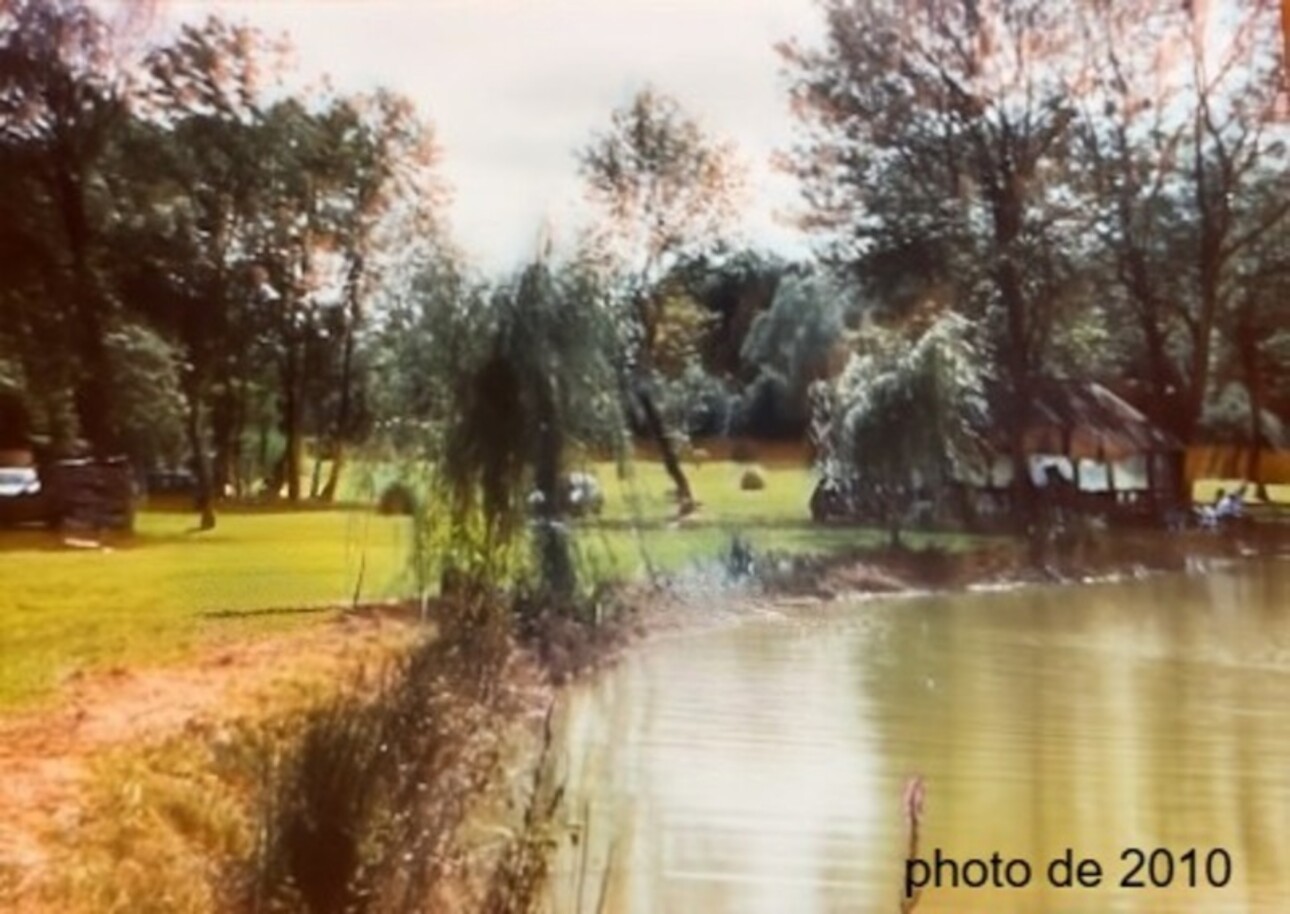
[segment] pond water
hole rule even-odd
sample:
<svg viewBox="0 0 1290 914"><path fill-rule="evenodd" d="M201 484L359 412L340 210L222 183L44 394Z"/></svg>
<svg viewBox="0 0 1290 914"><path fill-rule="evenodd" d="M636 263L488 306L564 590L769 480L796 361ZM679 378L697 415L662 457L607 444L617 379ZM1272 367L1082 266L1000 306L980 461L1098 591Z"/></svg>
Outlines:
<svg viewBox="0 0 1290 914"><path fill-rule="evenodd" d="M898 912L907 837L900 797L909 776L922 775L927 792L921 851L926 857L1023 859L1033 868L1028 887L927 888L918 914L1287 913L1290 904L1290 562L1266 560L1123 583L915 597L802 610L657 640L572 697L566 711L571 816L582 823L582 839L557 859L554 908L559 911L809 914L813 912ZM1067 849L1102 865L1102 885L1088 888L1050 886L1046 866ZM1176 859L1172 882L1158 856L1155 888L1146 866L1135 874L1146 887L1121 887L1134 862L1126 849L1167 849ZM1209 886L1204 864L1214 848L1230 856L1232 876L1223 888ZM1182 854L1197 849L1196 887ZM1224 878L1221 854L1210 858L1214 882Z"/></svg>

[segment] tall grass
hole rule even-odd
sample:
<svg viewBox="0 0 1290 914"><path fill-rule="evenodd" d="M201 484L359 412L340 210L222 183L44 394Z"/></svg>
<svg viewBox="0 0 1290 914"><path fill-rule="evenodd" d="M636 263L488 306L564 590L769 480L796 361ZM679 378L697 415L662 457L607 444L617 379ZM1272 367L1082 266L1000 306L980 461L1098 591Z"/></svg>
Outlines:
<svg viewBox="0 0 1290 914"><path fill-rule="evenodd" d="M435 910L446 901L444 893L465 891L459 878L467 862L459 838L462 826L481 797L501 782L507 731L523 708L525 696L512 687L517 655L503 629L461 624L425 641L369 684L359 684L303 720L297 745L275 764L267 783L254 875L246 892L250 911L299 911L317 914ZM478 618L478 611L461 615Z"/></svg>

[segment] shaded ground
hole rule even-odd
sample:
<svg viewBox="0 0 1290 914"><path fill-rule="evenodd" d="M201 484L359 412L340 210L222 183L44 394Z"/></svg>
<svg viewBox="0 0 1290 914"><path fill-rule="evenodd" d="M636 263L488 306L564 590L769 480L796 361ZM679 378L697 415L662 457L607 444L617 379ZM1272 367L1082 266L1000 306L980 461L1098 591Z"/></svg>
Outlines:
<svg viewBox="0 0 1290 914"><path fill-rule="evenodd" d="M312 629L268 637L249 643L207 648L193 655L181 666L116 669L75 678L60 690L49 708L13 714L0 720L0 886L0 909L31 910L16 901L49 875L50 864L56 864L59 835L75 830L82 805L80 797L92 760L114 749L162 739L189 731L208 731L233 718L283 709L342 683L366 663L374 663L410 640L412 626L379 613L349 614Z"/></svg>

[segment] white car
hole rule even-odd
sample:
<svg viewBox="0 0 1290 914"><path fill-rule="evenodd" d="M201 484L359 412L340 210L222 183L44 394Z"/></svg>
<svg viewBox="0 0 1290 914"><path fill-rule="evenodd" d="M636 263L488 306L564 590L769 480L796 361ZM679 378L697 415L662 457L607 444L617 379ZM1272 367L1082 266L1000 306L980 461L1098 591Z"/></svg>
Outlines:
<svg viewBox="0 0 1290 914"><path fill-rule="evenodd" d="M0 498L15 497L41 494L41 485L39 477L35 469L28 467L0 467Z"/></svg>
<svg viewBox="0 0 1290 914"><path fill-rule="evenodd" d="M48 522L47 511L48 503L36 470L30 467L0 466L0 524L27 524Z"/></svg>

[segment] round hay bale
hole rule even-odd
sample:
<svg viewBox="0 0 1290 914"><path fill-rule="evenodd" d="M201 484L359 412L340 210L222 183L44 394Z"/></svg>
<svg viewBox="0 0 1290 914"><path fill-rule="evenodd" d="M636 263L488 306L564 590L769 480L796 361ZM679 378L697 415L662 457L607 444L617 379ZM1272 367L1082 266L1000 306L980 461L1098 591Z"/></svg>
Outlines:
<svg viewBox="0 0 1290 914"><path fill-rule="evenodd" d="M390 516L410 516L414 514L416 509L416 497L409 487L402 483L395 482L387 485L380 495L377 506L379 514Z"/></svg>
<svg viewBox="0 0 1290 914"><path fill-rule="evenodd" d="M767 484L765 476L762 470L757 467L749 467L742 472L740 480L740 489L744 491L760 491L765 489Z"/></svg>

